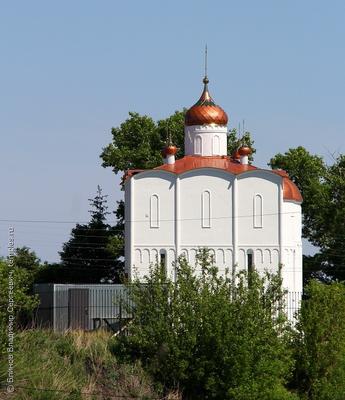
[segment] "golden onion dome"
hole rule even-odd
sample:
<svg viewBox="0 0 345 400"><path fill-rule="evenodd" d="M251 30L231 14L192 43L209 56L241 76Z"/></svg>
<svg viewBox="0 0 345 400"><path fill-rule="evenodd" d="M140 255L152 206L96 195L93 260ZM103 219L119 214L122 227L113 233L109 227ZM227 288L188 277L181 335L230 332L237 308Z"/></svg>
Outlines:
<svg viewBox="0 0 345 400"><path fill-rule="evenodd" d="M185 125L189 126L194 125L207 125L211 124L222 125L227 125L228 121L228 117L224 110L220 106L216 105L210 94L208 90L208 79L206 75L203 81L204 85L204 89L199 100L188 110L185 116Z"/></svg>
<svg viewBox="0 0 345 400"><path fill-rule="evenodd" d="M169 155L176 155L179 149L174 145L170 144L169 144L165 146L162 151L162 156L165 157Z"/></svg>
<svg viewBox="0 0 345 400"><path fill-rule="evenodd" d="M251 148L246 145L242 145L238 150L239 155L242 156L249 156L252 152Z"/></svg>

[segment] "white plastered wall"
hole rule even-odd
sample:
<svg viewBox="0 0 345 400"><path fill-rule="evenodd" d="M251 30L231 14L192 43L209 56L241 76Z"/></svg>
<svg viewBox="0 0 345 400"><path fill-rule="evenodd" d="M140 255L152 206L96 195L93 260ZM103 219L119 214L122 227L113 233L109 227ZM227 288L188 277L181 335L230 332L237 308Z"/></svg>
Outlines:
<svg viewBox="0 0 345 400"><path fill-rule="evenodd" d="M185 126L185 154L188 155L214 156L215 155L227 155L227 126L211 125L194 125L192 126Z"/></svg>
<svg viewBox="0 0 345 400"><path fill-rule="evenodd" d="M228 268L231 272L237 264L237 270L246 269L248 252L252 252L254 266L260 273L266 269L277 273L279 262L283 264L282 270L284 285L289 291L302 291L301 205L293 202L282 201L281 177L268 171L252 171L236 176L218 169L205 168L187 172L178 176L164 171L148 171L135 175L125 183L126 243L125 247L126 257L126 267L130 277L138 276L142 277L148 273L150 263L155 263L161 251L165 251L167 263L167 272L173 279L176 255L184 254L189 262L194 264L197 249L201 247L209 247L221 272ZM159 225L152 228L150 218L150 200L153 195L159 199ZM258 194L262 200L262 219L255 220L255 198ZM203 220L203 195L206 191L209 195L209 210L206 214L206 225Z"/></svg>

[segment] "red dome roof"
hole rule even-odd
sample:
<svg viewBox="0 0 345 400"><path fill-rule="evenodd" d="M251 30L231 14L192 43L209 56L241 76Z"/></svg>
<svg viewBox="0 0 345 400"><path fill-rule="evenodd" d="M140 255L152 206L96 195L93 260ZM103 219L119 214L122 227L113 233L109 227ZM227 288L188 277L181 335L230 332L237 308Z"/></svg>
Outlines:
<svg viewBox="0 0 345 400"><path fill-rule="evenodd" d="M162 151L162 154L165 158L168 155L175 155L179 149L175 146L170 144L170 145L165 146Z"/></svg>
<svg viewBox="0 0 345 400"><path fill-rule="evenodd" d="M242 156L249 156L252 152L251 148L245 145L242 145L238 150L239 155Z"/></svg>
<svg viewBox="0 0 345 400"><path fill-rule="evenodd" d="M204 89L200 98L187 112L185 116L185 125L189 126L194 125L207 125L211 124L222 125L227 125L228 121L228 117L224 110L220 107L216 105L214 101L211 97L208 90L208 80L206 76L203 81L204 83Z"/></svg>

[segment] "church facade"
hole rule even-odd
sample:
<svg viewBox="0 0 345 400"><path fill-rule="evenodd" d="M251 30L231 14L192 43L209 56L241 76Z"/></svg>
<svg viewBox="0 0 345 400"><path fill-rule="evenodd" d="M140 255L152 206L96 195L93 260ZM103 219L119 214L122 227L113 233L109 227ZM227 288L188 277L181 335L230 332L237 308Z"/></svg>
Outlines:
<svg viewBox="0 0 345 400"><path fill-rule="evenodd" d="M242 270L256 269L260 274L266 271L277 272L280 264L284 287L290 292L302 292L301 194L284 171L260 169L248 163L251 150L243 144L232 156L227 154L228 117L224 110L215 104L209 93L207 77L204 77L204 91L198 102L187 111L185 119L185 157L175 160L177 148L170 143L164 148L164 164L150 170L129 170L125 176L125 266L128 276L141 278L148 273L150 265L158 261L165 264L167 273L171 278L175 276L174 263L179 255L184 255L193 265L198 248L208 247L213 255L217 266L223 273L227 268L233 275Z"/></svg>

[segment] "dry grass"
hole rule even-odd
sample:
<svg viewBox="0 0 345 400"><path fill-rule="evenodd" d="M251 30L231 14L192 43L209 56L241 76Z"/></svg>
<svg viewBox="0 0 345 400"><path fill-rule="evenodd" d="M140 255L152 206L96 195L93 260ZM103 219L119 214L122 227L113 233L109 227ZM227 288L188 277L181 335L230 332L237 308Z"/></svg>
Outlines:
<svg viewBox="0 0 345 400"><path fill-rule="evenodd" d="M52 332L43 330L28 330L18 334L16 338L17 347L15 355L15 371L17 390L13 395L9 396L3 392L0 393L0 399L4 398L20 400L42 400L119 399L124 400L123 396L134 399L157 399L162 397L155 389L152 381L139 364L118 364L109 350L108 345L111 335L107 332L101 330L94 332L73 331L58 335ZM7 366L1 364L0 371L0 381L6 381ZM180 400L181 398L178 393L171 393L163 399L170 400Z"/></svg>

